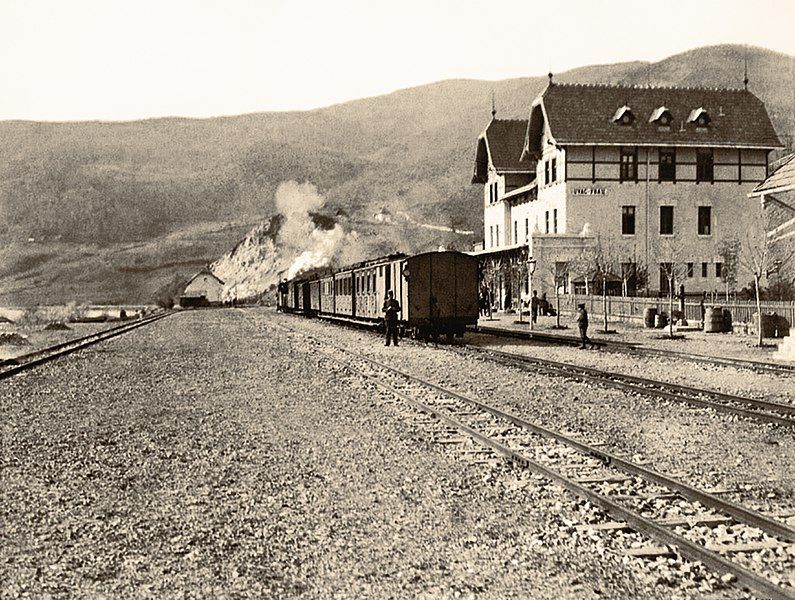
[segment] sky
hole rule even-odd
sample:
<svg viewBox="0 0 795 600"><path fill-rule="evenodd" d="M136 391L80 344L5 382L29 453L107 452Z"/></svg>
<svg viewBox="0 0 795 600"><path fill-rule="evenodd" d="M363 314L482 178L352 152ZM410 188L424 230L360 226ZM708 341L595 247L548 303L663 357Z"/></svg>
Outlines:
<svg viewBox="0 0 795 600"><path fill-rule="evenodd" d="M202 117L274 110L304 110L450 78L502 79L559 72L583 65L638 60L654 61L700 46L727 43L751 44L795 56L795 0L670 0L644 3L585 0L456 0L343 1L283 0L0 0L0 119L67 120L124 120L171 115Z"/></svg>

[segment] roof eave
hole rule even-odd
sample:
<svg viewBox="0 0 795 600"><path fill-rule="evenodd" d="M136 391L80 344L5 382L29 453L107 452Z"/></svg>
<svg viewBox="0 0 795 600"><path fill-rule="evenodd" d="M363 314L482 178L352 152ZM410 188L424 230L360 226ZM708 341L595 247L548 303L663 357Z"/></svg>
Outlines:
<svg viewBox="0 0 795 600"><path fill-rule="evenodd" d="M665 146L668 147L676 146L687 147L723 147L745 149L776 150L785 149L785 145L761 144L740 144L728 142L717 142L705 140L698 142L680 142L663 140L650 142L642 142L627 140L621 142L587 141L557 140L557 145L562 146L570 145L573 146L628 146L651 147Z"/></svg>

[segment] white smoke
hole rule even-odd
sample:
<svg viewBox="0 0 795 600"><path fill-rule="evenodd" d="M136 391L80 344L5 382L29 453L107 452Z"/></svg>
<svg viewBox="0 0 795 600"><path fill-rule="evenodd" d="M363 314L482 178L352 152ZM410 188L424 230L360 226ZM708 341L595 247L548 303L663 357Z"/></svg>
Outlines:
<svg viewBox="0 0 795 600"><path fill-rule="evenodd" d="M265 291L277 283L280 275L292 278L312 269L329 266L339 254L346 240L355 238L355 232L347 234L338 223L331 229L324 229L316 226L310 213L319 211L325 204L325 199L313 184L288 181L278 185L274 199L276 208L283 218L278 234L273 241L268 234L268 227L264 224L252 230L236 249L223 257L213 265L213 270L225 283L224 296L229 299L251 297Z"/></svg>
<svg viewBox="0 0 795 600"><path fill-rule="evenodd" d="M309 183L300 184L294 181L286 181L278 186L275 196L275 204L277 209L285 218L278 236L278 244L282 249L285 257L296 256L287 270L287 279L292 278L310 269L327 267L336 255L345 237L342 227L337 224L333 229L327 230L317 227L309 212L315 212L324 206L325 200L318 192L315 186Z"/></svg>
<svg viewBox="0 0 795 600"><path fill-rule="evenodd" d="M341 243L345 237L342 227L337 224L333 229L329 230L314 229L310 236L310 247L302 252L293 262L287 272L287 278L290 279L304 272L313 268L319 268L328 266L335 255Z"/></svg>

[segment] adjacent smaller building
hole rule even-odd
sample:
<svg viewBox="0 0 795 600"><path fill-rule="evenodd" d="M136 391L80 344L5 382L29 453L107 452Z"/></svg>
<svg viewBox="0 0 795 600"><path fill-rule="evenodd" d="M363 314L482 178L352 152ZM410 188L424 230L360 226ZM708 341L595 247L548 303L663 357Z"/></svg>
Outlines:
<svg viewBox="0 0 795 600"><path fill-rule="evenodd" d="M185 308L192 307L213 306L222 304L222 294L224 282L214 275L210 269L205 267L191 278L181 296L179 303L181 307Z"/></svg>

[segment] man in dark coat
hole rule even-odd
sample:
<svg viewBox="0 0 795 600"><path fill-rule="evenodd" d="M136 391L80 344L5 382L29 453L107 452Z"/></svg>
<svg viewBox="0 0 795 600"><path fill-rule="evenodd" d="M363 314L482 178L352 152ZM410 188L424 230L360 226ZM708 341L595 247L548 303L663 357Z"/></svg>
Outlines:
<svg viewBox="0 0 795 600"><path fill-rule="evenodd" d="M581 339L581 349L586 349L586 343L590 344L592 350L595 348L595 344L590 339L587 335L587 331L589 323L588 316L584 303L578 304L577 321L578 327Z"/></svg>
<svg viewBox="0 0 795 600"><path fill-rule="evenodd" d="M537 290L533 290L533 294L531 300L531 316L533 324L537 323L537 320L539 312L540 305L540 301L537 295Z"/></svg>
<svg viewBox="0 0 795 600"><path fill-rule="evenodd" d="M391 339L396 347L398 346L398 313L402 310L398 301L394 299L394 293L390 290L387 294L387 298L384 303L383 308L386 331L386 338L385 345L389 347Z"/></svg>

